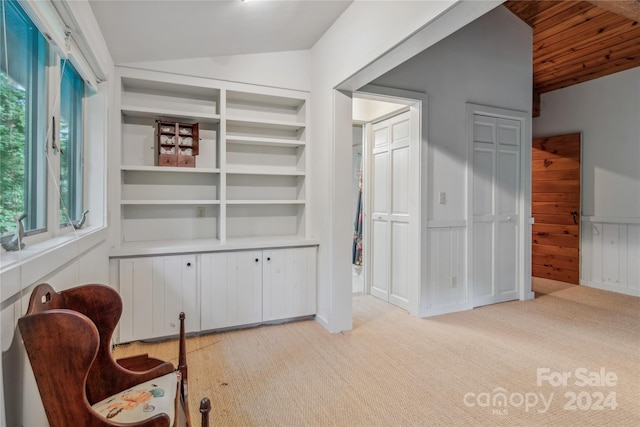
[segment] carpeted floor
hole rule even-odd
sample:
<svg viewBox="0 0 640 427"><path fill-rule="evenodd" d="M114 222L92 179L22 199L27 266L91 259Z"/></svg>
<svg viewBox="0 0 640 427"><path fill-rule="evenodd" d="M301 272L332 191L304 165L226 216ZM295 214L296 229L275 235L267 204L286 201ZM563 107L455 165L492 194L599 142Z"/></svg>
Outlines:
<svg viewBox="0 0 640 427"><path fill-rule="evenodd" d="M400 309L369 296L355 296L353 303L353 331L331 335L313 320L206 335L189 339L188 345L190 407L195 425L199 425L198 401L204 395L212 400L211 426L464 426L469 425L518 426L635 426L640 425L640 299L580 286L573 286L544 294L532 301L515 301L427 319L416 319ZM177 342L137 343L116 347L115 356L120 357L143 352L176 362Z"/></svg>

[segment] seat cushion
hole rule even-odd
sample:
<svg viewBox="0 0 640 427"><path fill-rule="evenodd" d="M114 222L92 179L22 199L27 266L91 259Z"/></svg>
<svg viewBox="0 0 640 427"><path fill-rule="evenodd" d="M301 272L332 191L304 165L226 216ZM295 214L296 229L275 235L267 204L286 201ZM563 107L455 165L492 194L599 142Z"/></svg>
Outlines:
<svg viewBox="0 0 640 427"><path fill-rule="evenodd" d="M165 413L169 416L172 426L175 418L176 398L180 380L180 372L176 371L140 384L100 401L92 406L100 415L108 419L124 423L139 422L161 413Z"/></svg>

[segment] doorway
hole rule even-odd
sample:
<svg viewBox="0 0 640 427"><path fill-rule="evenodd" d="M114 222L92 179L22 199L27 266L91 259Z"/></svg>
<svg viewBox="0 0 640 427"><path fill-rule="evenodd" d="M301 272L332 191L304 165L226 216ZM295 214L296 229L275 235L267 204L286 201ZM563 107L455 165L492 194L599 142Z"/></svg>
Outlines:
<svg viewBox="0 0 640 427"><path fill-rule="evenodd" d="M419 228L420 209L420 105L414 100L401 100L373 94L355 93L353 101L353 118L355 126L360 126L362 138L361 180L357 183L353 175L353 186L358 185L362 191L353 191L354 197L360 197L360 203L355 199L354 204L362 209L354 213L354 241L352 254L354 291L359 290L412 312L412 305L418 305L419 285L419 253L420 243L419 234L412 231ZM354 131L353 153L356 153L356 141L358 133ZM353 159L354 173L357 174L357 160ZM357 287L360 279L363 284L362 288Z"/></svg>
<svg viewBox="0 0 640 427"><path fill-rule="evenodd" d="M532 277L579 285L580 211L581 133L570 134L533 139L532 148L532 213L535 219L532 229Z"/></svg>

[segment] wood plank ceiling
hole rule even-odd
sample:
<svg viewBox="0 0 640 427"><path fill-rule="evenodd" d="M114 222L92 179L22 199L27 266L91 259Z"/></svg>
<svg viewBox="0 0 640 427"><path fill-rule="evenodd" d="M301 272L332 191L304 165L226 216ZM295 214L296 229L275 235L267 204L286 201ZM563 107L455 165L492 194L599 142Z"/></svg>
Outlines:
<svg viewBox="0 0 640 427"><path fill-rule="evenodd" d="M533 28L533 89L537 95L632 68L640 66L640 0L601 1L549 0L509 0L503 4L517 16Z"/></svg>

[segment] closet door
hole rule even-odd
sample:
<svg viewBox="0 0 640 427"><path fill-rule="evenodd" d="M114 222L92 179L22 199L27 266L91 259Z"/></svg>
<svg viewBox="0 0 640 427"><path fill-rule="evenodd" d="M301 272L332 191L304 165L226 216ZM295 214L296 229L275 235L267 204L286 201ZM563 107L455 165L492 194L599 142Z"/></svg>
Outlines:
<svg viewBox="0 0 640 427"><path fill-rule="evenodd" d="M409 177L410 169L409 165L411 136L411 127L409 111L373 125L373 137L372 158L373 170L371 176L373 181L372 190L372 245L372 273L371 294L408 310L409 232Z"/></svg>
<svg viewBox="0 0 640 427"><path fill-rule="evenodd" d="M520 134L520 121L475 114L473 126L473 244L472 260L473 266L473 305L477 306L518 299L519 207Z"/></svg>

